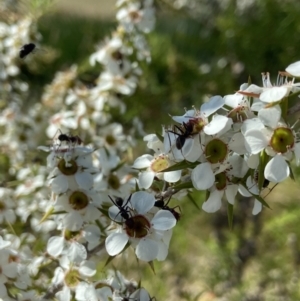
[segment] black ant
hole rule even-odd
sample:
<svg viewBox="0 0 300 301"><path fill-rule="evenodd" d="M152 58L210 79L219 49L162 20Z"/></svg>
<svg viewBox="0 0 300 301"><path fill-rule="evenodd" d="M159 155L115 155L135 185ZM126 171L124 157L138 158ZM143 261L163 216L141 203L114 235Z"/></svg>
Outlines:
<svg viewBox="0 0 300 301"><path fill-rule="evenodd" d="M24 58L34 50L36 46L34 43L29 43L24 45L23 45L20 50L19 55L20 58Z"/></svg>
<svg viewBox="0 0 300 301"><path fill-rule="evenodd" d="M60 134L58 137L58 139L61 143L62 142L64 141L72 144L76 144L81 145L82 143L82 142L81 138L77 135L76 136L64 134Z"/></svg>
<svg viewBox="0 0 300 301"><path fill-rule="evenodd" d="M130 213L130 209L127 205L130 201L132 195L130 195L127 200L125 204L123 198L119 197L115 198L115 200L114 201L110 195L109 197L112 202L119 210L119 212L116 217L120 214L123 219L127 221L131 218Z"/></svg>
<svg viewBox="0 0 300 301"><path fill-rule="evenodd" d="M63 141L64 142L74 145L77 144L77 145L81 145L83 141L82 140L78 135L74 136L72 135L64 134L59 130L61 133L57 138L60 142L60 143L59 147Z"/></svg>
<svg viewBox="0 0 300 301"><path fill-rule="evenodd" d="M176 125L173 127L179 131L179 132L168 130L168 132L172 133L178 136L176 139L176 148L180 151L183 147L185 143L186 139L191 137L193 133L194 127L193 123L192 122L188 122L188 123L183 122L182 124L183 128L177 125Z"/></svg>
<svg viewBox="0 0 300 301"><path fill-rule="evenodd" d="M181 216L181 214L174 209L179 208L180 210L180 207L178 206L171 208L168 206L168 202L169 203L171 198L169 198L169 199L166 204L165 204L163 199L159 200L157 200L154 204L154 206L159 208L163 210L167 210L171 212L175 218L177 222L178 220L179 222L179 220Z"/></svg>

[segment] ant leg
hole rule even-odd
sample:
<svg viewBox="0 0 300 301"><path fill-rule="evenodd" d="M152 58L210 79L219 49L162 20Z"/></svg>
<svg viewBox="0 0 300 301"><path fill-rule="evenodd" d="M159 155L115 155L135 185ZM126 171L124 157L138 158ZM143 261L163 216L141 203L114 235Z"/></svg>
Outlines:
<svg viewBox="0 0 300 301"><path fill-rule="evenodd" d="M114 201L112 197L108 195L108 196L112 202L118 209L119 210L117 214L114 217L110 216L115 214L112 209L111 211L109 207L108 213L110 218L115 222L117 222L117 220L116 219L121 212L120 206Z"/></svg>
<svg viewBox="0 0 300 301"><path fill-rule="evenodd" d="M52 145L55 152L57 152L59 149L61 145L61 141L58 141L60 142L56 144L55 140L55 136L56 137L58 132L60 132L62 134L61 130L58 128L56 132L55 133L55 134L52 139L53 143L53 145ZM56 149L54 148L57 147Z"/></svg>
<svg viewBox="0 0 300 301"><path fill-rule="evenodd" d="M128 208L127 204L130 202L132 195L132 193L128 198L124 206L123 204L124 209L126 205Z"/></svg>
<svg viewBox="0 0 300 301"><path fill-rule="evenodd" d="M168 153L169 152L171 153L173 157L172 160L174 160L174 162L178 162L182 161L180 157L183 157L181 158L185 159L181 149L180 150L181 156L178 154L174 153L174 150L176 151L180 151L179 150L176 145L178 136L176 139L175 135L180 135L180 134L170 130L168 130L167 129L166 134L168 137L169 143L169 147L167 148L166 145L166 141L165 144L165 149L166 149L170 149L166 152ZM173 143L171 142L170 133L174 135L174 141ZM179 156L179 161L177 160L178 158Z"/></svg>
<svg viewBox="0 0 300 301"><path fill-rule="evenodd" d="M266 198L278 184L277 182L274 186L271 187L273 188L264 187L267 188L269 189L269 192L263 197Z"/></svg>

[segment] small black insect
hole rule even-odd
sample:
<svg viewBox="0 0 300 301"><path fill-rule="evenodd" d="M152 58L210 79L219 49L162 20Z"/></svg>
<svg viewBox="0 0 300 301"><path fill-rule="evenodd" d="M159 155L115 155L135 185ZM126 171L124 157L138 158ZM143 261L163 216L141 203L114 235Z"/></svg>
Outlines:
<svg viewBox="0 0 300 301"><path fill-rule="evenodd" d="M65 134L63 134L63 133L59 135L57 139L61 142L67 142L73 144L81 145L82 144L82 140L77 134L76 136Z"/></svg>
<svg viewBox="0 0 300 301"><path fill-rule="evenodd" d="M177 135L176 142L176 147L178 150L182 149L185 143L186 139L191 137L193 133L193 130L194 128L192 123L187 123L183 122L182 127L183 125L183 128L179 126L175 125L174 127L177 132L175 131L167 131L176 135Z"/></svg>
<svg viewBox="0 0 300 301"><path fill-rule="evenodd" d="M19 55L20 58L24 58L33 51L36 47L37 46L33 43L28 43L30 44L26 44L22 46L20 50Z"/></svg>
<svg viewBox="0 0 300 301"><path fill-rule="evenodd" d="M130 209L127 205L130 201L132 195L131 194L124 205L124 200L120 197L115 198L115 200L113 200L109 195L109 197L114 205L119 209L119 213L117 214L120 214L122 218L126 220L130 219Z"/></svg>
<svg viewBox="0 0 300 301"><path fill-rule="evenodd" d="M62 133L59 129L60 133L61 132L59 136L56 138L60 141L60 145L62 142L66 142L73 145L78 144L76 145L81 145L83 141L82 140L78 135L75 136L71 135Z"/></svg>
<svg viewBox="0 0 300 301"><path fill-rule="evenodd" d="M167 210L171 212L175 218L177 222L178 220L179 222L179 220L181 216L181 214L174 209L179 208L180 210L180 207L178 206L171 208L168 206L168 204L170 200L170 199L168 200L166 204L165 204L163 199L159 200L157 200L154 205L154 206L159 208L163 210Z"/></svg>

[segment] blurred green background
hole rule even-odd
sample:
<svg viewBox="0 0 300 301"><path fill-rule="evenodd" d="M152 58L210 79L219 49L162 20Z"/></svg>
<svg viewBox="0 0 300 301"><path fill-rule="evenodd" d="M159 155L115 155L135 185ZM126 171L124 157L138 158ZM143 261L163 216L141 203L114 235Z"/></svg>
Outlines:
<svg viewBox="0 0 300 301"><path fill-rule="evenodd" d="M127 112L120 120L125 125L135 116L139 116L147 133L159 132L162 124L171 124L171 119L168 115L184 114L184 108L199 107L204 99L214 95L232 94L251 76L252 82L261 85L261 72L270 71L273 83L277 81L277 72L282 71L291 63L300 59L300 0L278 1L274 0L240 1L194 1L194 7L176 10L171 6L175 1L156 1L157 15L156 30L148 36L153 62L143 65L144 74L137 91L133 96L126 98ZM229 230L225 208L216 214L209 214L197 209L187 199L181 203L182 216L172 238L168 259L162 263L155 263L155 275L147 265L125 258L114 262L114 266L122 270L128 278L143 276L142 283L157 300L238 300L252 301L271 300L300 300L300 283L299 279L300 247L298 240L300 232L299 182L288 181L274 188L267 198L272 210L264 209L259 216L252 216L253 200L236 200L233 230ZM75 63L80 66L82 80L91 80L95 74L85 67L89 56L95 49L95 45L115 29L114 12L114 1L79 0L61 0L44 16L38 20L38 27L43 37L43 45L53 49L57 57L50 66L46 64L37 70L22 73L26 80L39 89L52 80L56 71L63 70ZM197 193L194 197L200 208L204 197ZM139 154L147 151L144 147ZM299 175L299 169L294 173Z"/></svg>

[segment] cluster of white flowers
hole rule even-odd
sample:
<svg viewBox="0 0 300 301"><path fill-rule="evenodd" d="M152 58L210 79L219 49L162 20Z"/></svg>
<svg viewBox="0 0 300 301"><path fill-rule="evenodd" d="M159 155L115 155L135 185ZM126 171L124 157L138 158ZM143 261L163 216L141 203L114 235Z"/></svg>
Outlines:
<svg viewBox="0 0 300 301"><path fill-rule="evenodd" d="M173 187L173 192L177 192L183 182L186 187L190 187L208 192L206 200L201 207L207 212L215 212L220 209L223 196L225 196L229 204L234 205L234 201L238 192L243 196L256 198L252 214L258 214L266 203L260 195L261 191L271 182L276 183L282 182L291 175L291 162L294 158L299 165L300 153L300 145L298 139L298 135L293 126L286 123L288 99L291 95L300 91L300 84L294 82L294 78L288 82L289 77L300 76L299 62L289 66L286 72L280 73L277 85L272 85L268 74L262 74L263 86L243 84L237 93L223 97L215 96L201 106L200 110L194 109L185 112L184 116L173 116L173 120L178 124L163 129L163 134L160 138L153 134L145 137L149 148L155 151L154 156L144 155L136 159L134 167L141 170L139 177L139 186L148 190L153 183L154 179L167 182L169 187ZM190 181L186 180L188 173ZM182 174L186 176L182 179Z"/></svg>
<svg viewBox="0 0 300 301"><path fill-rule="evenodd" d="M7 187L0 189L1 203L0 221L2 225L10 224L10 229L3 229L0 239L1 276L0 287L0 298L7 300L51 300L55 297L62 301L121 300L149 301L154 300L147 291L135 282L126 280L118 271L110 271L100 280L95 278L100 260L110 260L132 247L137 258L150 263L155 260L166 260L173 229L181 219L180 209L169 205L171 198L180 199L194 189L206 191L207 197L202 207L206 212L215 212L222 206L221 200L224 195L232 206L237 193L256 198L252 214L258 214L266 203L260 194L269 182L278 183L291 176L291 162L294 157L299 164L300 152L297 133L286 121L288 100L291 95L300 91L294 80L286 81L291 76L300 76L300 62L288 66L276 86L272 86L268 74L263 74L263 87L244 84L236 94L223 96L214 96L200 107L185 112L184 116L173 116L175 125L164 127L162 135L151 134L144 137L148 147L154 151L153 155L145 154L137 158L131 167L121 158L134 144L134 137L126 135L122 124L114 122L112 111L117 108L122 115L126 110L124 98L135 93L141 73L140 61L150 62L151 58L145 36L153 29L155 21L153 0L118 0L117 5L118 29L89 57L91 66L102 65L102 71L90 87L78 82L77 66L72 66L69 70L57 73L52 83L45 88L41 103L30 106L25 113L20 104L21 96L12 99L2 111L0 115L2 161L7 158L7 178L1 180ZM9 92L19 71L17 59L21 45L31 42L32 20L24 19L13 25L0 24L0 49L2 56L0 75L0 84ZM38 148L48 152L47 166L41 165L38 157L29 157L28 153L46 139L44 132L50 140L50 146ZM22 235L10 234L16 223L22 223ZM139 125L137 132L143 132L137 119L132 124ZM28 85L24 84L23 91L28 90Z"/></svg>
<svg viewBox="0 0 300 301"><path fill-rule="evenodd" d="M41 38L40 34L37 32L35 24L31 18L24 18L10 25L0 22L0 51L1 59L0 78L1 82L6 80L10 77L16 76L20 71L19 64L20 66L20 60L19 53L22 46L31 42L38 42Z"/></svg>
<svg viewBox="0 0 300 301"><path fill-rule="evenodd" d="M28 84L19 81L20 64L26 64L35 58L31 55L24 60L19 58L21 46L33 42L37 42L40 38L32 19L26 18L12 25L0 24L1 77L2 97L7 100L7 105L2 111L0 117L2 157L7 161L7 175L3 174L2 182L14 188L1 188L1 223L11 225L12 230L19 221L24 225L21 236L12 236L9 229L3 229L2 277L0 297L8 301L13 296L21 300L51 300L55 297L60 300L136 300L148 301L152 299L146 290L136 283L125 279L119 272L110 272L100 280L95 278L98 263L105 255L105 238L119 231L125 231L127 224L135 224L139 210L131 206L130 215L125 221L118 222L109 216L108 207L114 198L130 196L136 184L132 175L133 169L122 161L121 156L134 142L134 138L124 134L123 126L113 121L110 108L118 108L121 115L127 110L122 98L135 92L141 72L139 62L143 60L150 61L150 53L144 35L153 29L155 19L152 1L124 1L117 4L119 26L109 39L90 58L91 64L101 63L103 72L91 87L78 82L77 66L72 66L69 70L58 72L52 84L46 87L40 104L28 105L22 102L30 88ZM137 245L133 238L140 231L147 231L144 236L139 236L140 241L156 244L151 252L139 249L139 257L146 261L166 258L171 231L176 222L171 212L153 217L156 210L153 205L143 212L144 223L131 228L128 241L135 250ZM51 147L38 147L50 153L47 159L47 167L40 165L43 155L30 155L45 138L45 131ZM164 214L173 221L164 226ZM81 136L71 135L69 131L75 131ZM133 125L139 124L139 120L133 119ZM92 141L94 146L82 146ZM42 250L47 251L38 257Z"/></svg>

